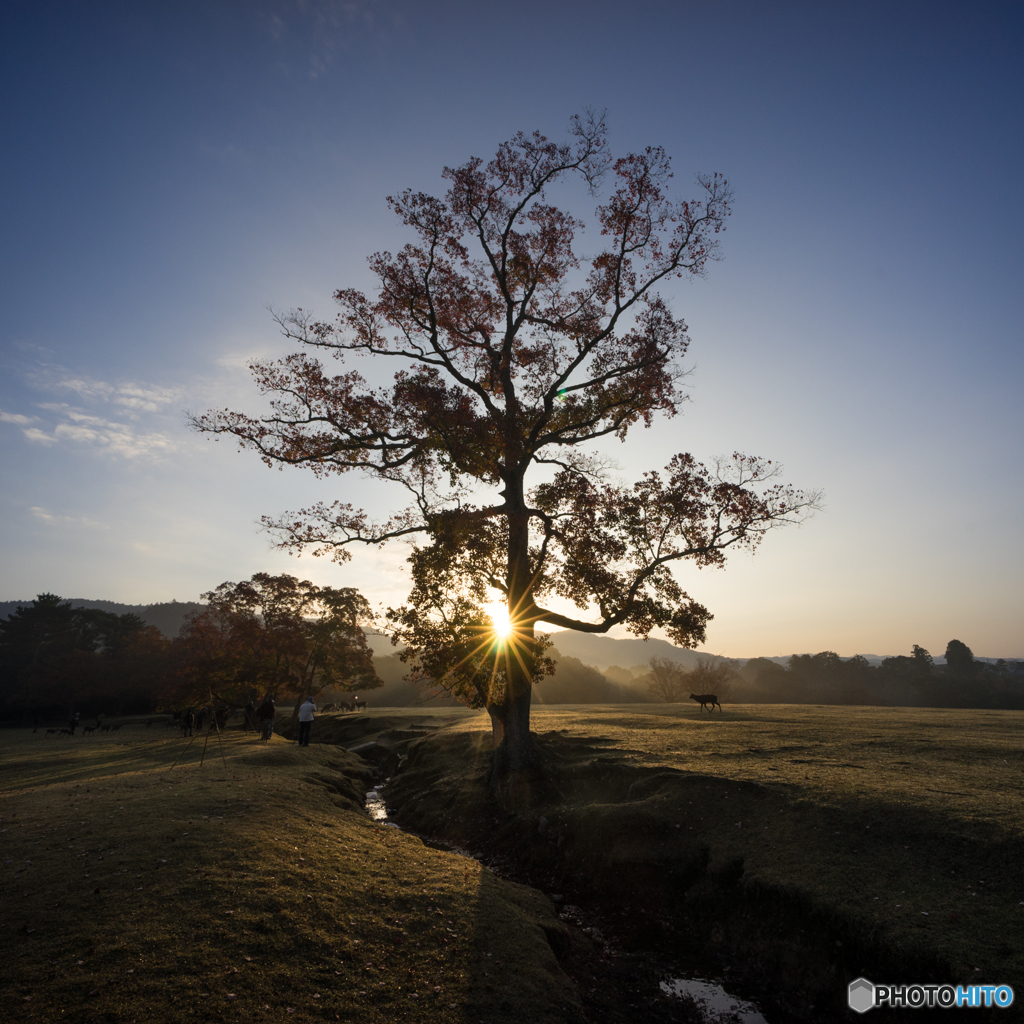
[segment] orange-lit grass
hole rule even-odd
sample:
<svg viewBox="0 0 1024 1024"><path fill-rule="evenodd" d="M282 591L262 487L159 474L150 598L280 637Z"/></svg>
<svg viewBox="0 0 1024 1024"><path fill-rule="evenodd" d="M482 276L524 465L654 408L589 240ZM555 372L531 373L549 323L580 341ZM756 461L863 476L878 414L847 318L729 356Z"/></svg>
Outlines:
<svg viewBox="0 0 1024 1024"><path fill-rule="evenodd" d="M471 860L425 847L413 837L371 823L350 801L365 790L362 761L335 747L299 749L278 736L266 747L237 732L227 734L224 766L215 739L210 741L204 767L198 768L201 738L178 767L171 768L185 741L139 730L116 741L100 738L53 741L24 730L0 733L0 853L0 998L5 1020L123 1021L234 1020L463 1021L467 1019L559 1021L578 1019L579 1001L537 925L552 913L540 894L499 881Z"/></svg>

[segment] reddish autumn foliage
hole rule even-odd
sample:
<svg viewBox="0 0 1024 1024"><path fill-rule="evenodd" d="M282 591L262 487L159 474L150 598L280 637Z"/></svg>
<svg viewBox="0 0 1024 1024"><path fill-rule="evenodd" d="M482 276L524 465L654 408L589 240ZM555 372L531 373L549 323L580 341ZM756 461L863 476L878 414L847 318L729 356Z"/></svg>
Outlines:
<svg viewBox="0 0 1024 1024"><path fill-rule="evenodd" d="M628 488L608 482L605 463L584 451L587 443L678 411L688 338L686 326L655 289L674 278L704 273L729 212L730 190L721 176L699 177L699 199L669 199L670 161L658 147L611 160L601 117L573 118L571 144L518 133L486 165L477 157L443 174L451 185L444 199L408 191L387 201L415 238L397 254L377 253L369 259L380 286L375 299L348 288L334 294L342 311L329 323L300 310L278 317L286 335L305 349L276 362L254 362L251 369L271 408L262 418L225 410L194 419L199 430L234 435L269 464L305 465L321 476L356 470L403 486L411 504L384 523L345 502L324 503L267 523L278 531L283 547L347 557L352 543L378 544L399 537L419 539L410 560L414 585L408 603L389 616L415 670L492 713L498 774L530 765L529 713L531 686L548 668L534 627L542 623L601 633L620 623L641 637L661 627L679 644L701 642L710 613L683 590L672 574L673 563L720 564L729 546L755 547L768 529L799 518L815 497L765 482L776 474L771 462L739 455L709 468L685 454ZM602 247L584 259L574 244L583 224L548 201L556 183L579 174L595 195L610 176L610 194L595 210ZM316 356L321 351L345 363L358 354L398 362L391 386L374 388L353 368L332 376ZM494 637L483 609L488 587L505 595L514 632L506 641ZM545 606L554 595L585 611L577 618Z"/></svg>
<svg viewBox="0 0 1024 1024"><path fill-rule="evenodd" d="M166 703L179 706L215 699L239 706L258 696L296 697L330 687L344 690L369 689L380 685L362 626L373 618L367 601L352 588L319 587L291 576L257 573L248 581L225 583L203 596L210 608L186 621L174 645L177 669L174 688L168 692Z"/></svg>

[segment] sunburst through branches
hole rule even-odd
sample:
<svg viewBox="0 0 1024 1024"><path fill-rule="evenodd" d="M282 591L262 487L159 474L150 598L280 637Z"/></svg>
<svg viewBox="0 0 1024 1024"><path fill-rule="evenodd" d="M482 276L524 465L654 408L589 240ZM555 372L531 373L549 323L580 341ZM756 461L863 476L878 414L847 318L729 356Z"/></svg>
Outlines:
<svg viewBox="0 0 1024 1024"><path fill-rule="evenodd" d="M486 707L502 700L511 674L517 671L528 673L533 683L554 672L554 666L544 652L550 644L544 635L536 636L531 628L510 611L503 596L493 590L485 600L480 593L474 598L466 596L438 618L423 618L410 609L392 610L389 616L395 624L409 631L406 635L423 634L415 654L410 650L406 656L414 665L412 677L453 694L471 707Z"/></svg>
<svg viewBox="0 0 1024 1024"><path fill-rule="evenodd" d="M504 643L511 637L514 631L514 627L505 601L501 599L495 599L487 604L484 609L491 622L495 638L500 642Z"/></svg>

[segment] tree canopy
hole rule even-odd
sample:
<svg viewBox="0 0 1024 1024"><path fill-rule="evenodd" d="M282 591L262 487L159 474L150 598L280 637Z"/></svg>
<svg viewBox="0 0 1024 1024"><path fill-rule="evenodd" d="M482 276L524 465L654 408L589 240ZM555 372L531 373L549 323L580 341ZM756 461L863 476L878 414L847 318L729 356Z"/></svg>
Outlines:
<svg viewBox="0 0 1024 1024"><path fill-rule="evenodd" d="M320 587L287 574L256 573L249 581L224 583L202 596L210 607L186 620L176 642L179 684L169 697L172 703L202 702L213 696L239 705L264 694L286 697L315 693L326 687L348 690L366 689L383 685L373 669L372 658L362 626L373 619L367 600L353 588Z"/></svg>
<svg viewBox="0 0 1024 1024"><path fill-rule="evenodd" d="M574 117L567 144L519 132L486 163L478 157L442 172L450 187L443 199L409 190L387 201L414 238L396 254L377 252L368 262L380 286L375 298L345 287L334 294L341 311L329 322L301 309L277 316L285 335L303 349L278 361L254 361L251 370L270 407L263 416L225 410L193 418L198 430L233 435L268 464L306 466L322 478L355 471L394 483L407 494L408 507L380 523L346 501L328 501L267 521L285 548L348 558L351 546L412 539L412 591L406 604L390 612L390 624L414 669L492 714L498 774L532 765L529 712L532 684L550 669L536 628L540 623L601 633L619 624L641 638L658 628L687 647L702 642L710 613L678 583L672 568L685 559L698 566L722 565L728 548L756 548L768 529L801 519L817 498L775 481L774 463L741 453L706 465L685 452L630 485L615 481L611 464L586 446L676 413L683 400L688 328L657 289L682 276L700 276L718 255L718 239L730 210L731 190L721 175L699 176L697 198L671 199L669 158L657 146L612 159L602 116ZM584 223L550 201L556 185L578 175L597 199L596 228L585 256L576 244ZM397 364L391 384L373 387L350 363L357 355ZM501 594L512 629L498 636L485 609L491 592ZM343 370L331 376L317 353L340 360Z"/></svg>
<svg viewBox="0 0 1024 1024"><path fill-rule="evenodd" d="M972 650L960 640L953 639L946 646L945 659L948 672L959 676L970 677L975 673L976 665Z"/></svg>
<svg viewBox="0 0 1024 1024"><path fill-rule="evenodd" d="M687 700L687 669L681 664L671 659L654 657L649 660L649 674L648 691L651 695L668 703L678 703Z"/></svg>

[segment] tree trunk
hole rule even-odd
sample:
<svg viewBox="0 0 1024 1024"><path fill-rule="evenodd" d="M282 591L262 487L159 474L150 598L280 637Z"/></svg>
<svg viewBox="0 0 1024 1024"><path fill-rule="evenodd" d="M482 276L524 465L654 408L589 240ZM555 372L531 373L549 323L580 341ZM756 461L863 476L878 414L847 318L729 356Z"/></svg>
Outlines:
<svg viewBox="0 0 1024 1024"><path fill-rule="evenodd" d="M489 705L487 709L491 718L494 745L491 772L492 781L498 781L512 774L532 770L536 765L536 754L530 730L530 716L531 692L529 688L514 697L510 693L505 705Z"/></svg>
<svg viewBox="0 0 1024 1024"><path fill-rule="evenodd" d="M522 482L518 481L517 486L509 487L509 504L517 507L517 514L509 516L509 542L507 572L507 597L509 616L513 631L506 644L505 663L507 685L503 701L487 708L491 717L494 745L491 773L491 782L501 784L512 777L533 770L538 763L530 729L530 710L535 662L533 622L523 617L523 609L532 607L529 553L529 520L522 494Z"/></svg>

